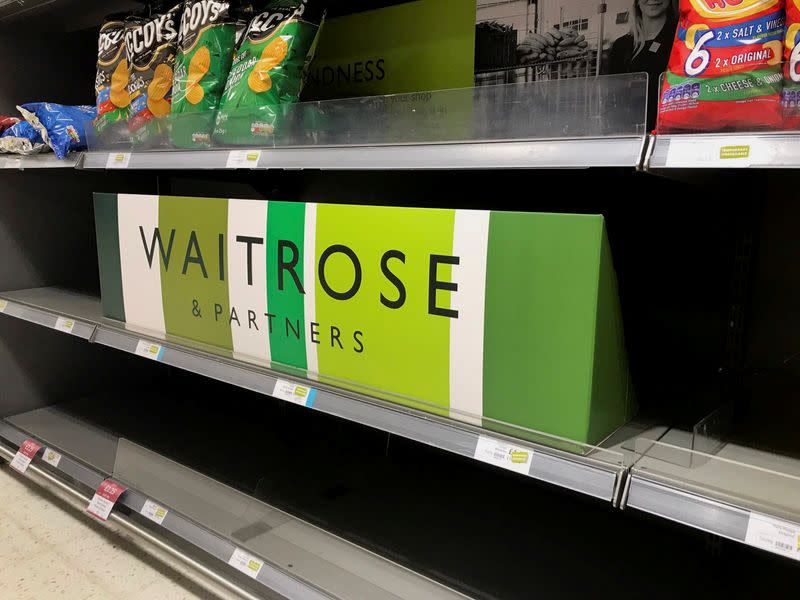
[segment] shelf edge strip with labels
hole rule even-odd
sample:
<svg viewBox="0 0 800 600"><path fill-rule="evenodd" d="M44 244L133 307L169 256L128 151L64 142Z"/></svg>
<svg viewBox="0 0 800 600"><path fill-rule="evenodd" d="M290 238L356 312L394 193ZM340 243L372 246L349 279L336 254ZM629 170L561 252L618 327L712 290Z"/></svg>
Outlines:
<svg viewBox="0 0 800 600"><path fill-rule="evenodd" d="M141 341L159 347L157 360L162 363L272 397L278 380L295 382L315 390L313 405L308 408L352 421L474 460L480 439L488 437L511 444L516 448L529 451L533 454L526 476L616 504L622 492L619 482L625 469L624 465L599 460L489 431L344 390L224 358L135 333L107 323L94 323L93 335L80 337L105 346L136 354ZM52 311L28 305L13 299L13 293L0 294L8 303L4 314L50 327L57 317Z"/></svg>

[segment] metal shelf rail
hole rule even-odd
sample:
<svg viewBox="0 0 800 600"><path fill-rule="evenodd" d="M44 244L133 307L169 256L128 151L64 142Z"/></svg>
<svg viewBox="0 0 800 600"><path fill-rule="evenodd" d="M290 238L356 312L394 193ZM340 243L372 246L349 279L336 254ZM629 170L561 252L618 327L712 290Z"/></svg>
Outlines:
<svg viewBox="0 0 800 600"><path fill-rule="evenodd" d="M800 461L732 444L725 445L715 454L708 454L667 443L640 439L637 443L638 460L632 465L623 499L622 508L632 508L800 561Z"/></svg>
<svg viewBox="0 0 800 600"><path fill-rule="evenodd" d="M720 169L743 168L800 168L800 134L788 132L755 133L656 135L651 137L644 161L644 170L655 171L669 169Z"/></svg>
<svg viewBox="0 0 800 600"><path fill-rule="evenodd" d="M61 160L57 159L52 153L26 156L4 154L0 154L0 170L7 169L19 170L32 169L71 168L76 168L82 157L82 153L75 153L68 155L65 159Z"/></svg>
<svg viewBox="0 0 800 600"><path fill-rule="evenodd" d="M137 169L198 170L247 168L261 170L266 169L379 170L514 169L616 167L638 168L645 140L643 135L632 136L518 141L493 141L470 143L440 143L428 144L286 148L257 148L245 150L233 150L118 152L91 151L85 154L77 167L85 169ZM251 159L235 160L242 153L251 155ZM113 160L121 155L120 161Z"/></svg>
<svg viewBox="0 0 800 600"><path fill-rule="evenodd" d="M788 557L800 560L800 461L729 444L713 456L689 450L679 432L661 438L682 446L637 437L632 468L600 461L590 455L577 455L499 435L497 438L534 452L527 476L602 499L626 509L636 509ZM206 353L199 349L152 338L101 321L99 300L50 287L0 294L0 313L52 328L59 316L75 319L72 335L127 352L138 353L140 340L159 347L160 362L271 396L278 379L299 379ZM370 398L304 381L318 390L312 410L318 410L420 442L473 459L480 438L487 432L471 426L395 406Z"/></svg>
<svg viewBox="0 0 800 600"><path fill-rule="evenodd" d="M159 547L238 596L252 600L268 589L270 597L322 600L342 597L401 598L429 597L441 600L467 600L467 596L394 563L166 459L120 439L115 466L108 473L91 468L44 436L36 436L26 429L0 420L0 456L12 459L15 449L30 438L45 447L45 453L28 467L38 475L51 479L88 505L88 499L75 484L93 491L110 476L127 487L117 504L126 507L131 516L114 512L110 515L134 534ZM204 553L202 560L158 535L161 528ZM242 541L235 544L237 537L218 525L227 519L235 522ZM198 505L213 497L219 505L204 506L207 521L197 516ZM175 494L173 488L185 484L192 489L188 493ZM262 533L247 539L241 533L248 528ZM86 424L85 435L92 437L91 427ZM247 503L247 510L236 514L243 504ZM256 585L241 585L252 578ZM245 572L245 578L228 567ZM52 460L53 452L59 452L57 461ZM132 515L145 515L144 520ZM257 571L249 571L255 563Z"/></svg>
<svg viewBox="0 0 800 600"><path fill-rule="evenodd" d="M195 523L170 507L164 507L169 510L160 527L228 565L238 548L231 542ZM265 562L255 580L265 588L288 598L324 600L332 597L285 572L261 557L256 557ZM62 454L57 467L53 467L58 474L75 481L92 490L96 490L104 480L109 477L83 465L66 454ZM117 503L139 515L149 498L135 489L128 488ZM4 439L16 449L31 436L6 422L0 420L0 438ZM238 586L234 586L231 590L235 591ZM36 464L42 459L36 459Z"/></svg>
<svg viewBox="0 0 800 600"><path fill-rule="evenodd" d="M472 459L478 460L479 441L494 440L531 453L530 468L523 475L617 504L625 469L622 455L615 451L596 448L585 454L577 454L487 431L480 428L400 406L353 392L343 390L211 354L205 349L185 341L180 344L140 334L102 320L99 299L54 288L40 288L0 294L0 303L5 302L4 314L49 327L60 316L66 316L95 329L90 341L127 352L150 357L169 365L253 391L272 396L278 381L298 382L317 390L311 409L356 422ZM148 353L143 348L157 350Z"/></svg>

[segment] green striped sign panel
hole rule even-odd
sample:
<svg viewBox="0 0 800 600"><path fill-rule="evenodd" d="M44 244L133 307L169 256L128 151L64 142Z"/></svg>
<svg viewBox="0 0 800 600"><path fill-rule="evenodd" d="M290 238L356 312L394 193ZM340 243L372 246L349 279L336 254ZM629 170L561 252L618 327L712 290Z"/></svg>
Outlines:
<svg viewBox="0 0 800 600"><path fill-rule="evenodd" d="M164 196L95 194L95 208L104 314L136 328L191 339L229 352L232 356L478 425L524 436L526 429L595 444L627 420L630 411L627 364L614 274L602 216L426 209Z"/></svg>

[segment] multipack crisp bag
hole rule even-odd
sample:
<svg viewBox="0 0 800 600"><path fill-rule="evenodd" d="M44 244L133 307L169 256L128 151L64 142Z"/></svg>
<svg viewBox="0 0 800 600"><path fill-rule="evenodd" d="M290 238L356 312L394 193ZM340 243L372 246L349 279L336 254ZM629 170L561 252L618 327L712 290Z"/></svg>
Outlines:
<svg viewBox="0 0 800 600"><path fill-rule="evenodd" d="M167 140L168 122L166 118L170 113L174 70L182 2L163 13L156 13L147 18L135 17L127 19L125 29L125 43L130 72L128 91L130 95L130 103L128 111L128 127L133 144L157 144Z"/></svg>
<svg viewBox="0 0 800 600"><path fill-rule="evenodd" d="M214 137L220 143L238 145L256 144L262 139L272 136L283 105L296 102L300 96L308 66L314 55L319 33L326 12L320 0L272 0L252 18L236 51L217 115Z"/></svg>
<svg viewBox="0 0 800 600"><path fill-rule="evenodd" d="M784 128L793 130L800 129L800 0L786 0L786 31L784 47L784 84L782 98L782 102L784 114Z"/></svg>
<svg viewBox="0 0 800 600"><path fill-rule="evenodd" d="M782 122L781 95L783 76L781 72L785 20L784 0L680 0L680 19L659 101L658 131L713 131L779 128Z"/></svg>
<svg viewBox="0 0 800 600"><path fill-rule="evenodd" d="M123 16L108 16L101 27L98 42L98 54L95 87L98 116L95 122L95 129L99 135L104 135L114 123L127 121L130 96L128 91L129 71L125 43L125 22Z"/></svg>
<svg viewBox="0 0 800 600"><path fill-rule="evenodd" d="M97 115L96 106L82 105L72 106L46 102L35 102L16 106L23 118L37 130L45 143L52 149L58 159L64 159L70 152L83 150L87 148L87 141L86 128L91 126Z"/></svg>
<svg viewBox="0 0 800 600"><path fill-rule="evenodd" d="M50 148L45 143L39 131L30 123L23 120L16 123L4 131L0 135L0 153L9 153L25 155L34 154L45 151Z"/></svg>
<svg viewBox="0 0 800 600"><path fill-rule="evenodd" d="M182 148L209 147L216 113L233 57L237 26L230 13L230 2L214 0L185 0L182 14L172 96L172 123L170 135L174 145Z"/></svg>

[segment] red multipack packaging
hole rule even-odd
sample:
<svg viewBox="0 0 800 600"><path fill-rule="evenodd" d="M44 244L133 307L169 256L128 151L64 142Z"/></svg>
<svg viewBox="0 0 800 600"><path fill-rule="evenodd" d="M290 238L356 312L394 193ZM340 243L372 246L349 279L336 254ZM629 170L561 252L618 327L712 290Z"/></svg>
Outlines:
<svg viewBox="0 0 800 600"><path fill-rule="evenodd" d="M786 31L784 47L784 84L782 98L784 121L784 128L793 130L800 129L800 0L786 0Z"/></svg>
<svg viewBox="0 0 800 600"><path fill-rule="evenodd" d="M783 122L781 95L783 84L782 63L785 20L784 0L680 0L680 17L667 71L662 82L657 130L661 133L675 132L780 129Z"/></svg>

